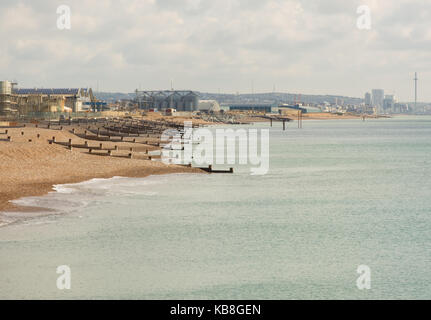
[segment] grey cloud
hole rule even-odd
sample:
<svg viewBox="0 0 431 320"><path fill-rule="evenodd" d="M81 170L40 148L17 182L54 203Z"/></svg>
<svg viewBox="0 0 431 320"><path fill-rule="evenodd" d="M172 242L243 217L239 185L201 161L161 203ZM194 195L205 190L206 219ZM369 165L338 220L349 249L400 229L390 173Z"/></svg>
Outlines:
<svg viewBox="0 0 431 320"><path fill-rule="evenodd" d="M364 92L374 86L394 88L403 100L410 99L410 74L419 70L423 87L431 83L431 65L428 53L431 48L431 3L427 0L388 0L370 1L373 24L372 31L361 31L356 28L357 8L364 1L326 0L265 0L175 0L69 1L72 11L72 31L59 31L56 27L56 9L59 4L57 0L13 1L5 0L0 3L0 35L4 40L0 46L0 67L3 72L2 77L17 78L19 82L31 86L77 86L99 82L102 89L131 92L140 84L148 88L167 87L171 79L175 80L176 86L205 91L249 91L251 79L255 81L256 90L271 90L274 83L281 90L296 92L362 96Z"/></svg>

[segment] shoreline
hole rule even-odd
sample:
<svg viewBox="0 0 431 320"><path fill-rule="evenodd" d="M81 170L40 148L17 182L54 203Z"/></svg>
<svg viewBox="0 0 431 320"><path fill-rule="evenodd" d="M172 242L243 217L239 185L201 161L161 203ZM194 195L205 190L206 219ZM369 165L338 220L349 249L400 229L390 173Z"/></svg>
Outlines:
<svg viewBox="0 0 431 320"><path fill-rule="evenodd" d="M173 165L157 168L137 167L133 169L115 171L105 174L91 175L87 175L79 177L69 178L60 178L45 182L26 184L24 183L19 185L20 190L6 191L0 191L0 214L6 211L10 212L23 211L27 212L34 211L39 211L33 207L20 206L13 203L11 201L27 197L42 196L55 191L54 186L59 185L72 184L84 182L94 179L109 179L118 176L118 177L133 178L144 178L153 175L165 175L179 173L197 173L202 174L206 172L198 168L192 168Z"/></svg>
<svg viewBox="0 0 431 320"><path fill-rule="evenodd" d="M350 113L342 114L338 114L322 112L316 113L306 113L302 114L301 120L328 120L326 121L335 120L358 120L363 121L364 115ZM242 118L240 118L240 121L246 123L258 123L267 122L270 120L251 114L247 115L242 113ZM280 115L278 114L276 115L288 118L292 121L298 121L298 114L290 112L291 113L284 113ZM373 115L369 115L365 115L365 120L369 120L384 119L393 118L390 116L386 116L378 115L380 116Z"/></svg>
<svg viewBox="0 0 431 320"><path fill-rule="evenodd" d="M175 173L205 173L201 169L161 163L161 161L143 160L140 155L146 156L144 152L136 151L136 158L96 156L89 154L83 149L74 148L70 150L60 144L50 144L49 140L54 136L60 141L67 141L71 139L73 144L83 144L85 140L80 138L66 130L59 130L45 129L28 126L24 128L9 128L7 135L11 137L11 141L0 141L0 226L3 220L1 213L5 211L12 212L33 212L38 209L16 205L10 201L20 199L20 198L45 195L54 190L54 185L63 184L77 183L96 178L111 178L115 176L120 176L134 178L142 178L151 175L157 175ZM105 142L106 148L112 148L116 144L126 148L139 148L134 144L127 142L118 143L110 142ZM159 148L150 145L140 144L141 148L156 150Z"/></svg>
<svg viewBox="0 0 431 320"><path fill-rule="evenodd" d="M52 209L40 207L18 205L12 202L23 198L44 196L52 192L57 192L54 188L57 185L63 185L79 183L90 181L93 179L110 179L115 177L134 178L145 178L151 176L175 174L181 173L198 174L204 174L207 173L197 168L191 168L171 165L164 168L145 168L145 167L128 170L121 170L99 175L90 175L73 178L54 179L49 182L33 183L28 185L24 184L19 185L21 191L16 191L8 192L0 191L0 228L9 224L4 222L4 212L13 213L13 212L22 213L32 213L52 211Z"/></svg>
<svg viewBox="0 0 431 320"><path fill-rule="evenodd" d="M136 178L142 178L152 175L179 173L205 173L201 169L175 165L167 165L158 161L142 160L143 150L156 150L160 148L147 143L137 145L130 142L112 142L108 141L103 143L105 148L114 148L118 145L124 149L133 149L139 159L132 158L107 157L91 155L84 149L73 148L73 152L63 145L48 143L53 136L60 141L70 141L74 144L83 144L87 140L65 129L55 129L39 128L32 123L27 126L19 128L9 128L4 132L0 131L1 139L10 135L11 141L0 141L0 208L0 226L2 222L2 212L32 212L40 210L35 208L20 206L11 202L20 198L46 195L53 190L54 185L77 183L96 178L110 178L117 176ZM332 114L325 118L303 117L304 120L360 119L360 117L333 116ZM201 121L197 123L213 126L220 126L220 123L210 123ZM258 122L259 118L251 117L252 122ZM164 119L157 115L151 115L155 119ZM100 141L91 141L92 146ZM321 114L316 114L312 116L321 116ZM174 119L178 122L182 119ZM68 128L76 128L75 125Z"/></svg>
<svg viewBox="0 0 431 320"><path fill-rule="evenodd" d="M147 178L153 176L166 176L178 174L204 174L207 172L200 170L175 170L177 167L172 167L172 170L164 170L147 172L138 174L131 172L126 175L110 175L94 177L92 176L87 179L70 182L55 183L45 189L40 187L37 192L36 192L8 200L6 207L0 208L0 228L4 227L25 221L51 215L60 214L57 210L48 207L36 206L27 206L14 204L12 201L24 199L32 197L43 197L52 192L60 192L54 188L57 186L71 185L93 181L93 179L113 179L117 177L122 178ZM0 206L3 204L0 201Z"/></svg>

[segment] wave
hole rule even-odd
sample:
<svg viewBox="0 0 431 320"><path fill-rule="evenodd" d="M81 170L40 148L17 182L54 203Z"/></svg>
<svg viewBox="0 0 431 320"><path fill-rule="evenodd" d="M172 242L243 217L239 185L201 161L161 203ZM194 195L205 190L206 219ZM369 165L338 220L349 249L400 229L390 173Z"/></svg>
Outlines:
<svg viewBox="0 0 431 320"><path fill-rule="evenodd" d="M37 209L30 212L26 211L7 211L0 214L0 227L13 223L43 217L55 216L60 214L76 212L88 206L102 202L113 202L117 198L137 195L140 196L153 196L158 195L156 191L152 190L152 186L169 183L177 176L191 175L187 174L175 173L177 174L154 175L143 178L132 178L115 176L111 178L96 178L82 182L70 184L59 184L53 186L54 191L42 196L26 197L10 201L21 207L29 207Z"/></svg>

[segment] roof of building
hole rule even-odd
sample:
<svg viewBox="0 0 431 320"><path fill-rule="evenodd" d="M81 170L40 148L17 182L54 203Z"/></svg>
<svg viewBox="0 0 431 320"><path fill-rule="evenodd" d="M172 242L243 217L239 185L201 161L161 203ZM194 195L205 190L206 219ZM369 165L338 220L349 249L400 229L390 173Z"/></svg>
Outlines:
<svg viewBox="0 0 431 320"><path fill-rule="evenodd" d="M74 95L78 94L80 89L78 88L36 88L32 89L23 88L19 89L15 89L14 92L16 94L36 94L55 95ZM86 89L81 89L84 93L88 90Z"/></svg>
<svg viewBox="0 0 431 320"><path fill-rule="evenodd" d="M186 95L199 96L199 93L191 90L162 90L150 91L142 91L136 90L136 94L142 96L158 96L169 97L173 95L186 96Z"/></svg>
<svg viewBox="0 0 431 320"><path fill-rule="evenodd" d="M200 100L198 107L198 110L201 110L220 111L220 104L215 100Z"/></svg>
<svg viewBox="0 0 431 320"><path fill-rule="evenodd" d="M249 109L263 109L274 108L278 108L278 105L274 104L266 103L235 103L233 104L227 104L230 108L231 109L244 109L242 110Z"/></svg>

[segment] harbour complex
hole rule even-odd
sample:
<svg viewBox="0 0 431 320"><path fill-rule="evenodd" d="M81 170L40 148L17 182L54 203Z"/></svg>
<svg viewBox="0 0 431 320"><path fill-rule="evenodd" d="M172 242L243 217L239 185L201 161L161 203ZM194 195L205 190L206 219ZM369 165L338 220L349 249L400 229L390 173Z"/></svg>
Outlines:
<svg viewBox="0 0 431 320"><path fill-rule="evenodd" d="M105 111L123 111L140 110L152 112L162 112L170 115L200 112L208 112L215 113L228 111L237 112L250 112L287 114L299 112L306 113L348 113L378 115L385 115L405 113L431 113L431 104L417 104L416 95L414 104L397 102L393 94L385 94L384 89L375 89L365 94L364 99L354 98L349 99L333 97L324 97L320 99L301 99L301 95L294 95L294 99L288 94L255 94L241 95L205 94L191 90L136 90L134 94L129 94L126 99L117 99L103 100L98 98L91 88L19 88L17 81L0 81L0 117L16 117L30 115L34 116L52 114L85 113Z"/></svg>

